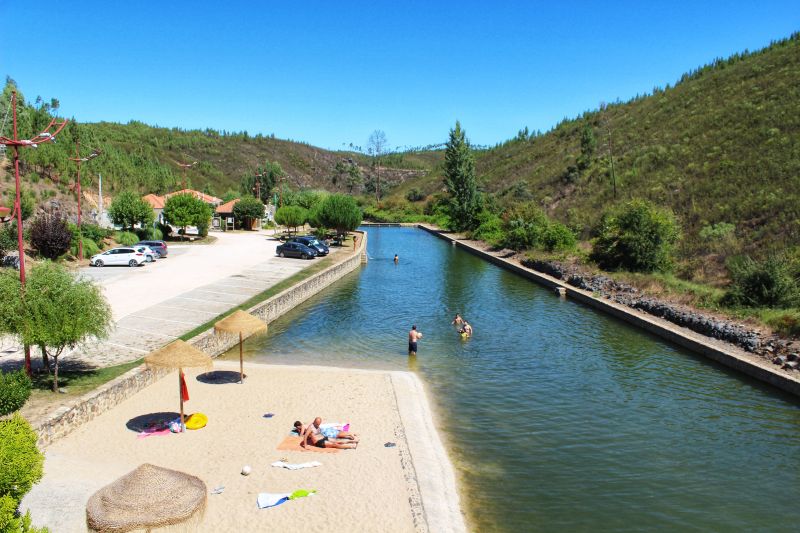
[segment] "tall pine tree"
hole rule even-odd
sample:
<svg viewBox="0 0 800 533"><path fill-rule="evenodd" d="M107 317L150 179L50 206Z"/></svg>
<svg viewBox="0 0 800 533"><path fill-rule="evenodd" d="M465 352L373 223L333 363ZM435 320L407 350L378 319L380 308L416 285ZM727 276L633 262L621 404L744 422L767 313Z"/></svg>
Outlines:
<svg viewBox="0 0 800 533"><path fill-rule="evenodd" d="M453 229L460 231L474 229L477 225L477 218L481 208L481 198L477 189L474 158L469 144L458 120L454 129L450 130L450 134L445 153L445 176L444 181L450 197L449 213Z"/></svg>

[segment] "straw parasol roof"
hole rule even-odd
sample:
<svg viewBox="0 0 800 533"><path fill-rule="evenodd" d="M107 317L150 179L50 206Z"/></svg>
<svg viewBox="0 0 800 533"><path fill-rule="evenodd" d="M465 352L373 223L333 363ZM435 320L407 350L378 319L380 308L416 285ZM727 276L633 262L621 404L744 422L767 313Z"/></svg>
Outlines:
<svg viewBox="0 0 800 533"><path fill-rule="evenodd" d="M152 352L144 358L146 365L151 368L164 368L173 369L195 367L201 367L207 369L211 369L213 365L212 359L206 354L200 350L182 340L177 340L157 350Z"/></svg>
<svg viewBox="0 0 800 533"><path fill-rule="evenodd" d="M185 473L148 464L142 464L136 469L94 493L90 498L86 506L87 526L91 531L114 532L125 532L140 529L156 528L180 523L192 518L195 514L204 510L207 500L207 487L200 478Z"/></svg>
<svg viewBox="0 0 800 533"><path fill-rule="evenodd" d="M216 333L226 333L241 334L245 336L263 332L267 330L267 325L259 319L241 310L238 310L227 317L215 323L214 328Z"/></svg>

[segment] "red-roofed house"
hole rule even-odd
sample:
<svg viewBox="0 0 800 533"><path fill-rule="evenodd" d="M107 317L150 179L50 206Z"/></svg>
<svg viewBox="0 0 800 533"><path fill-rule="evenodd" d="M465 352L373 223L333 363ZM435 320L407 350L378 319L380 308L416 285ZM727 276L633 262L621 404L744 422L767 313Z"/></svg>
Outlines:
<svg viewBox="0 0 800 533"><path fill-rule="evenodd" d="M165 203L165 198L151 193L146 195L141 198L151 206L155 214L155 218L158 223L163 223L162 213Z"/></svg>
<svg viewBox="0 0 800 533"><path fill-rule="evenodd" d="M233 213L234 205L241 199L237 198L216 207L214 219L212 222L212 227L225 231L234 229L235 225L235 219Z"/></svg>

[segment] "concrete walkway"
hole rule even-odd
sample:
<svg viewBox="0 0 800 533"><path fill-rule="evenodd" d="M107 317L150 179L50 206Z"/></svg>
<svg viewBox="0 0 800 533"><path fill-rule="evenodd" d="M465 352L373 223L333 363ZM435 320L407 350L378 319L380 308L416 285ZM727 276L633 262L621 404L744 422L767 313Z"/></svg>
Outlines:
<svg viewBox="0 0 800 533"><path fill-rule="evenodd" d="M59 361L66 365L84 365L92 367L106 367L133 361L166 344L320 260L305 260L276 257L275 249L279 243L264 233L217 234L219 241L210 245L170 246L171 256L139 268L120 267L84 268L83 274L94 279L103 286L115 319L113 330L107 339L88 343L62 355ZM20 367L23 355L17 346L9 346L7 342L0 356L0 369ZM33 364L41 364L38 349L32 349ZM331 254L348 253L347 249L333 248Z"/></svg>

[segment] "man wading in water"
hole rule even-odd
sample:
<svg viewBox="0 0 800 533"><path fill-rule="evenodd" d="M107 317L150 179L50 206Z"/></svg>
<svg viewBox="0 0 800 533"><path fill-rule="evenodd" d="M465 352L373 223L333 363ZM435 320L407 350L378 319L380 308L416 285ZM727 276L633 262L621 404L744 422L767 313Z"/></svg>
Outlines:
<svg viewBox="0 0 800 533"><path fill-rule="evenodd" d="M413 324L408 336L408 346L409 356L415 356L417 352L417 341L422 337L422 333L418 331L416 325Z"/></svg>

